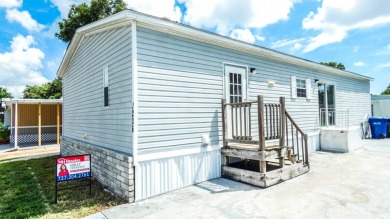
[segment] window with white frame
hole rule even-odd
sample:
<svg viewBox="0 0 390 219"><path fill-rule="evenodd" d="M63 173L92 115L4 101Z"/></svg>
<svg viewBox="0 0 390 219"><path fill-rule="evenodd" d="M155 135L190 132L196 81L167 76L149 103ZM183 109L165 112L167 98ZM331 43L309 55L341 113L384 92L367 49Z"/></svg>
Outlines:
<svg viewBox="0 0 390 219"><path fill-rule="evenodd" d="M306 92L307 94L306 89L307 89L306 86L306 80L302 79L296 79L296 91L297 97L305 97L306 99Z"/></svg>
<svg viewBox="0 0 390 219"><path fill-rule="evenodd" d="M109 92L108 88L109 86L108 71L108 67L107 65L103 67L103 86L104 102L104 107L108 107L109 105Z"/></svg>
<svg viewBox="0 0 390 219"><path fill-rule="evenodd" d="M243 87L241 74L237 73L230 73L229 75L230 79L229 83L230 87L230 103L235 103L244 101L243 100Z"/></svg>

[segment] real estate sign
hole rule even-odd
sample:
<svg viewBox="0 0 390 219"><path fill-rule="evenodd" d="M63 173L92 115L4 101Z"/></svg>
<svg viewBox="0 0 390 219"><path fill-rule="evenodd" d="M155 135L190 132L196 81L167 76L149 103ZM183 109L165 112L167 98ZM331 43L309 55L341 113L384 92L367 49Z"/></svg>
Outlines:
<svg viewBox="0 0 390 219"><path fill-rule="evenodd" d="M85 155L71 156L65 157L61 157L56 159L56 178L57 182L64 181L72 180L76 179L87 178L91 176L91 156L92 155L89 154Z"/></svg>

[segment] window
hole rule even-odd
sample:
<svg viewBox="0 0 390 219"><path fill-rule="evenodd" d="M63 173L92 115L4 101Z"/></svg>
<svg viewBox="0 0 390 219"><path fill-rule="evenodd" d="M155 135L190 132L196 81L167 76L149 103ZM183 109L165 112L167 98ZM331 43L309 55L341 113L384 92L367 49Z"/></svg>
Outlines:
<svg viewBox="0 0 390 219"><path fill-rule="evenodd" d="M297 93L297 97L306 97L306 80L302 79L296 79L296 85Z"/></svg>
<svg viewBox="0 0 390 219"><path fill-rule="evenodd" d="M109 84L108 73L108 67L107 65L103 67L103 86L104 102L104 107L110 106L109 105L109 92L108 88Z"/></svg>
<svg viewBox="0 0 390 219"><path fill-rule="evenodd" d="M229 73L230 81L229 80L230 90L230 103L233 103L242 102L243 93L242 90L243 89L242 80L241 74L233 73Z"/></svg>

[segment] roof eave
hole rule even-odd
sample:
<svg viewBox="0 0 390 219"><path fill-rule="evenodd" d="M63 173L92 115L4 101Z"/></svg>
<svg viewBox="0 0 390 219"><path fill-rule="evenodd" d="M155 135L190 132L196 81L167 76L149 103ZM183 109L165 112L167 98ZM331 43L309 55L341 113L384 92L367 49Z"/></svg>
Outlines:
<svg viewBox="0 0 390 219"><path fill-rule="evenodd" d="M248 52L272 59L286 62L297 65L302 65L309 68L331 73L364 80L373 80L373 78L355 73L338 69L324 65L308 60L283 53L256 45L237 40L223 36L203 30L179 23L163 19L131 10L126 10L103 19L84 26L78 29L77 30L66 52L58 70L57 75L58 77L62 77L66 69L82 39L82 36L86 33L109 26L113 23L116 23L120 21L130 21L135 20L145 24L156 26L163 29L176 32L187 35L188 37L201 39L206 42L217 44L223 44L223 46L246 52Z"/></svg>

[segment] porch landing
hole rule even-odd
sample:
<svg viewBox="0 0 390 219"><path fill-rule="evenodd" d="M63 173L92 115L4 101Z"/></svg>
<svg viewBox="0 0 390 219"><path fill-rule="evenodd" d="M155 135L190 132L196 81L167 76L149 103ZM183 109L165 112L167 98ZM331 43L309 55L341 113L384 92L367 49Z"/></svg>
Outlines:
<svg viewBox="0 0 390 219"><path fill-rule="evenodd" d="M278 163L267 162L267 168L268 172L262 173L259 172L259 162L253 161L242 161L237 163L231 164L227 167L226 165L222 166L222 177L250 184L255 186L262 187L266 188L293 178L303 174L309 172L309 166L302 163L296 163L294 164L286 162L285 166L283 168L279 168Z"/></svg>

